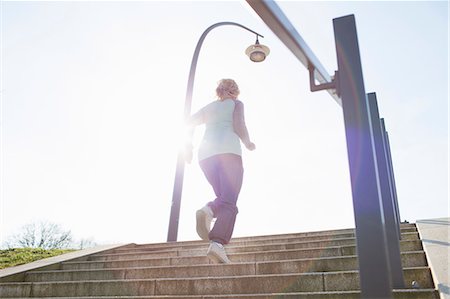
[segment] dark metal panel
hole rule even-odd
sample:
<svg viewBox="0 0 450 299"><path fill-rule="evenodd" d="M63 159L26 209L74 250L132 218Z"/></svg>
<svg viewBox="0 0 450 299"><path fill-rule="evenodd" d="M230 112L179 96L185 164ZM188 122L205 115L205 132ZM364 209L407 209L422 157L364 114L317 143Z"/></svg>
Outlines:
<svg viewBox="0 0 450 299"><path fill-rule="evenodd" d="M304 65L307 70L311 63L315 70L314 72L315 78L321 83L332 83L332 79L323 66L297 31L283 12L274 1L260 0L247 0L247 2L273 32L299 60ZM341 100L333 89L329 89L328 91L338 104L342 106Z"/></svg>
<svg viewBox="0 0 450 299"><path fill-rule="evenodd" d="M356 29L355 18L353 14L333 20L338 65L339 81L339 87L342 103L347 144L356 228L356 236L362 298L392 298L392 289L385 231L384 226L384 217L382 209L380 188L378 177L372 127L369 113L362 72L361 61Z"/></svg>
<svg viewBox="0 0 450 299"><path fill-rule="evenodd" d="M372 127L378 173L385 223L385 229L389 261L393 288L404 288L404 280L401 260L400 247L397 227L397 223L394 200L392 196L388 163L386 155L385 146L383 138L384 132L382 129L380 120L376 94L370 92L367 96Z"/></svg>
<svg viewBox="0 0 450 299"><path fill-rule="evenodd" d="M391 192L395 208L398 236L399 240L401 240L401 230L400 228L401 220L398 202L396 186L394 173L392 160L388 131L387 133L384 120L383 117L380 121L381 123L381 127L383 134L383 140L385 148L386 157L388 164L388 168L390 183Z"/></svg>

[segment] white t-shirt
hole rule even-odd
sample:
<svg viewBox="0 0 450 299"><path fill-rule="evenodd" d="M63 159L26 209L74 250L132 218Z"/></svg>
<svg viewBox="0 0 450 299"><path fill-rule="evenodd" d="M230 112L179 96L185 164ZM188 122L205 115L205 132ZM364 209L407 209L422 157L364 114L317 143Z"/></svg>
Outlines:
<svg viewBox="0 0 450 299"><path fill-rule="evenodd" d="M203 160L212 156L220 154L230 153L238 155L242 155L242 153L239 136L236 133L233 126L233 118L235 107L237 100L229 99L215 101L205 106L191 117L191 123L195 125L205 123L205 131L198 153L198 157L199 161Z"/></svg>

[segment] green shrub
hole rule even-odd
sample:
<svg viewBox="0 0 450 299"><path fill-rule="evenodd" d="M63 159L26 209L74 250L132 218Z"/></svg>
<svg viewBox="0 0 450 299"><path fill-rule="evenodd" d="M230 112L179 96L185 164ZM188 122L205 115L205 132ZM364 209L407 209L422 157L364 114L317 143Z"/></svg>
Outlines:
<svg viewBox="0 0 450 299"><path fill-rule="evenodd" d="M59 255L70 252L76 251L72 249L54 249L48 250L40 248L13 248L15 249L0 250L0 269L24 264L32 262L38 260Z"/></svg>

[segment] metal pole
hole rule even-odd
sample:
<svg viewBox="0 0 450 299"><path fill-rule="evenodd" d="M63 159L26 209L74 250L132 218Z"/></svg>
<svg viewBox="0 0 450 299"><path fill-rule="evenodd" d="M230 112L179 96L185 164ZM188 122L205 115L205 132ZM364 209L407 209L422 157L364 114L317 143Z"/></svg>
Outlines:
<svg viewBox="0 0 450 299"><path fill-rule="evenodd" d="M404 288L404 281L401 257L397 226L396 212L391 190L388 162L386 157L385 148L383 137L383 132L379 115L379 111L377 101L376 93L370 93L367 95L368 101L373 133L380 188L381 192L382 203L385 222L385 229L389 261L393 288Z"/></svg>
<svg viewBox="0 0 450 299"><path fill-rule="evenodd" d="M388 165L388 170L389 174L392 197L395 208L396 218L397 223L398 237L400 241L401 239L401 221L398 202L396 187L393 166L390 145L388 131L387 133L384 120L383 117L380 121L383 134L383 138L385 150L386 158Z"/></svg>
<svg viewBox="0 0 450 299"><path fill-rule="evenodd" d="M184 176L185 162L182 149L178 154L176 170L173 191L171 210L169 224L167 242L177 241L178 227L182 192ZM190 117L193 89L196 69L199 53L204 40L208 33L213 29L220 26L229 25L237 26L255 34L258 36L263 37L262 35L240 24L233 22L220 22L210 26L204 31L199 40L195 49L191 64L188 81L184 109L184 119L186 120Z"/></svg>
<svg viewBox="0 0 450 299"><path fill-rule="evenodd" d="M386 242L386 237L384 229L384 217L381 205L381 198L375 154L373 134L363 79L360 55L354 15L333 19L337 56L339 83L339 89L342 101L348 153L356 228L356 237L362 298L392 298L392 289Z"/></svg>

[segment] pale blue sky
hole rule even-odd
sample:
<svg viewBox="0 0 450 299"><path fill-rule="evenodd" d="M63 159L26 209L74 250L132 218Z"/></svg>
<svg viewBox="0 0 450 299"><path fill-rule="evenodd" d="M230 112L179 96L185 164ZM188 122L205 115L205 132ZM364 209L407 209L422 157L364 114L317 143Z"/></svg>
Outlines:
<svg viewBox="0 0 450 299"><path fill-rule="evenodd" d="M237 27L221 27L213 30L207 37L201 50L195 83L193 112L213 100L216 82L222 78L234 78L240 86L250 133L257 147L257 151L244 153L245 179L238 205L240 209L234 235L240 236L283 233L353 227L354 224L342 110L326 92L309 93L308 72L243 1L41 2L19 2L1 1L1 8L1 184L0 243L26 223L39 220L55 222L72 231L76 238L92 238L99 243L162 242L166 239L177 150L180 135L186 84L191 59L198 38L208 26L221 21L234 21L249 27L265 36L260 42L269 46L272 52L264 63L251 63L244 54L244 49L255 41L255 36ZM449 216L448 181L448 126L449 78L448 1L405 2L361 2L279 1L279 5L331 75L337 69L332 22L333 18L354 13L356 19L366 91L377 93L380 112L389 130L401 217L408 220ZM213 198L212 192L195 161L187 167L182 204L179 233L179 240L197 239L194 223L195 210ZM196 141L201 137L202 130L197 130Z"/></svg>

